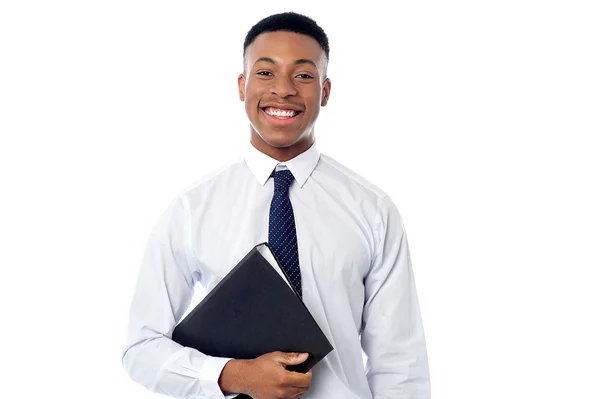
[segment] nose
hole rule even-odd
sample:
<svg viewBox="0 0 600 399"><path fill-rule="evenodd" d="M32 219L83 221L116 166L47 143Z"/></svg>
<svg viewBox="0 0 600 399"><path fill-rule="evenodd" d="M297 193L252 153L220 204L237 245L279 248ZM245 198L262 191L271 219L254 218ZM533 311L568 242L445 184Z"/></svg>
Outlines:
<svg viewBox="0 0 600 399"><path fill-rule="evenodd" d="M274 79L272 87L270 88L270 92L277 95L282 98L289 96L293 96L297 94L297 91L294 85L294 81L286 76L279 76Z"/></svg>

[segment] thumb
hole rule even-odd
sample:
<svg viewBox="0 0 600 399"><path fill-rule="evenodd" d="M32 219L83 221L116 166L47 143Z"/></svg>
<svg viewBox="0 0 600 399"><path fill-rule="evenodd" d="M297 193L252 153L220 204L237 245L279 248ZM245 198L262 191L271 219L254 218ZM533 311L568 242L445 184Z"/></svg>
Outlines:
<svg viewBox="0 0 600 399"><path fill-rule="evenodd" d="M293 365L300 364L305 361L308 357L308 353L300 353L293 352L289 353L285 353L283 357L282 358L282 364L287 365Z"/></svg>

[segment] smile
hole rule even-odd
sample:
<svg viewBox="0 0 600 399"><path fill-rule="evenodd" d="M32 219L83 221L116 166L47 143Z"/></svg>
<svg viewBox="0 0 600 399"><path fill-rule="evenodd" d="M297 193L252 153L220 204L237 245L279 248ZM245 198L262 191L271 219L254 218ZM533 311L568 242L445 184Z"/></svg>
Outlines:
<svg viewBox="0 0 600 399"><path fill-rule="evenodd" d="M300 111L288 109L282 109L271 107L261 108L261 111L265 116L268 121L276 125L286 125L294 122L296 119L302 112Z"/></svg>
<svg viewBox="0 0 600 399"><path fill-rule="evenodd" d="M287 119L292 118L296 116L302 112L290 109L282 109L271 107L266 107L261 109L266 114L270 116L275 117L279 119Z"/></svg>

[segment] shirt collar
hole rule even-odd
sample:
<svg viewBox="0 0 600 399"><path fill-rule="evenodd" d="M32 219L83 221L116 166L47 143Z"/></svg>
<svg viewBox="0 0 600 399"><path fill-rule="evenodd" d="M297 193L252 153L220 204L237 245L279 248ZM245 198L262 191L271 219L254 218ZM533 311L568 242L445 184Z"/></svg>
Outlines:
<svg viewBox="0 0 600 399"><path fill-rule="evenodd" d="M276 160L261 152L248 142L245 148L244 157L246 163L260 184L264 186L268 180L273 170L279 165L286 166L291 172L299 186L302 187L317 165L320 155L315 141L309 149L290 160L283 162Z"/></svg>

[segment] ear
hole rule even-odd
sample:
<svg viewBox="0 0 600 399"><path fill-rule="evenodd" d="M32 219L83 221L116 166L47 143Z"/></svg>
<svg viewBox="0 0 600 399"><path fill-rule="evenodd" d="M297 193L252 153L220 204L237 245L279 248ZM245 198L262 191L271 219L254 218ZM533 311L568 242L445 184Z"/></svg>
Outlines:
<svg viewBox="0 0 600 399"><path fill-rule="evenodd" d="M330 95L331 87L331 82L329 78L326 78L323 84L322 95L321 106L326 106Z"/></svg>
<svg viewBox="0 0 600 399"><path fill-rule="evenodd" d="M238 76L238 85L239 97L241 101L245 101L245 77L243 73Z"/></svg>

